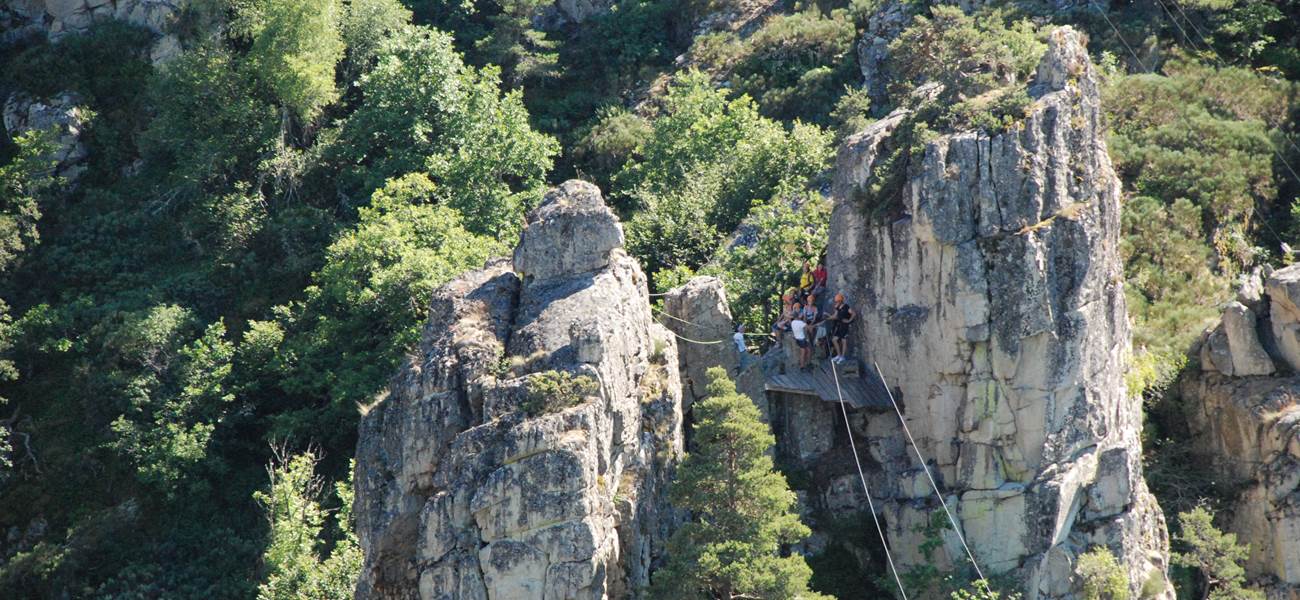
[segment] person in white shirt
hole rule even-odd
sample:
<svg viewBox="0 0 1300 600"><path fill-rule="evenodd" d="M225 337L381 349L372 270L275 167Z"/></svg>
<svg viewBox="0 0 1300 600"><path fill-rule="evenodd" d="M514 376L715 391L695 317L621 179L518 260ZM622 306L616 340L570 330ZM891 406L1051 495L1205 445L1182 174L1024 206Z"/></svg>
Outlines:
<svg viewBox="0 0 1300 600"><path fill-rule="evenodd" d="M745 328L743 324L737 324L735 328L735 332L733 335L733 340L739 353L743 355L747 352L747 349L745 339Z"/></svg>
<svg viewBox="0 0 1300 600"><path fill-rule="evenodd" d="M808 364L811 357L811 341L809 338L807 330L808 323L803 320L802 308L797 302L794 307L795 316L789 325L796 344L799 349L799 366L800 370L806 370L809 368Z"/></svg>

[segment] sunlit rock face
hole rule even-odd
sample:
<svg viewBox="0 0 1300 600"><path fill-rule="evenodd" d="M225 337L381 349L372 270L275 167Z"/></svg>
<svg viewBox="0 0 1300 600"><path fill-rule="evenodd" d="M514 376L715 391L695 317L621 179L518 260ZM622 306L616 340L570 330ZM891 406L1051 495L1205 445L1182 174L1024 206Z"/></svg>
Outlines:
<svg viewBox="0 0 1300 600"><path fill-rule="evenodd" d="M1300 355L1300 264L1267 273L1257 271L1245 277L1235 300L1226 303L1220 322L1208 330L1200 342L1200 370L1184 375L1177 389L1185 409L1178 414L1185 418L1187 441L1192 454L1225 489L1236 490L1237 498L1225 505L1222 515L1229 529L1251 547L1245 569L1252 582L1266 590L1270 598L1300 599L1300 376L1296 376Z"/></svg>
<svg viewBox="0 0 1300 600"><path fill-rule="evenodd" d="M356 463L356 516L366 563L356 593L361 598L439 598L510 599L625 598L647 585L650 569L662 556L665 540L679 519L666 504L666 486L682 448L680 394L675 341L651 316L645 278L638 265L622 250L622 229L594 186L572 180L551 191L530 217L512 262L501 261L449 283L434 296L422 343L381 400L362 418ZM520 407L529 394L528 375L553 369L593 379L598 390L575 404L528 416Z"/></svg>
<svg viewBox="0 0 1300 600"><path fill-rule="evenodd" d="M1065 27L1050 35L1049 48L1028 88L1035 102L1027 119L1001 134L973 131L942 136L927 143L906 173L894 198L869 198L867 191L886 168L881 162L907 112L895 112L845 142L838 157L828 258L832 289L845 291L860 316L850 340L859 355L877 363L897 394L918 445L936 473L975 556L986 573L1020 578L1026 598L1068 598L1077 593L1072 575L1076 557L1094 546L1107 546L1128 569L1135 594L1149 578L1165 582L1168 556L1165 522L1142 477L1140 403L1126 392L1123 377L1130 342L1119 253L1119 184L1106 151L1097 78L1080 35ZM898 441L900 427L872 426L871 457L883 478L881 511L906 568L926 560L916 550L924 540L917 528L938 505L927 481L917 479L918 463ZM936 562L961 565L966 556L950 533Z"/></svg>

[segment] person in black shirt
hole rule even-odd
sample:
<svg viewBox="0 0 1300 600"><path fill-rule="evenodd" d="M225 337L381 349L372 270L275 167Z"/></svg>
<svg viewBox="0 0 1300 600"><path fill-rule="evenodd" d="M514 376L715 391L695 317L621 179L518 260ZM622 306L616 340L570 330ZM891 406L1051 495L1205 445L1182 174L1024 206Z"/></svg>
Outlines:
<svg viewBox="0 0 1300 600"><path fill-rule="evenodd" d="M847 359L847 338L850 330L850 326L856 319L856 313L846 302L843 293L837 293L834 298L834 304L831 310L832 335L831 340L835 355L832 361L836 363L840 363Z"/></svg>

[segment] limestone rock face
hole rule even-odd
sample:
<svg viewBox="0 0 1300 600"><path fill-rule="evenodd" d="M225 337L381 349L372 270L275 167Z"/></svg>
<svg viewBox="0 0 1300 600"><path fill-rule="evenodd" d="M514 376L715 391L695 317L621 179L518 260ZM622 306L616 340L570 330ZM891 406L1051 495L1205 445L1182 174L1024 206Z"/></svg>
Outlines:
<svg viewBox="0 0 1300 600"><path fill-rule="evenodd" d="M109 20L122 21L148 29L157 36L150 53L154 64L162 64L180 52L179 40L170 30L187 0L9 0L0 9L0 28L6 29L41 32L53 41L70 34L82 33L98 22Z"/></svg>
<svg viewBox="0 0 1300 600"><path fill-rule="evenodd" d="M88 154L87 148L80 138L86 123L85 114L80 106L81 99L76 94L64 93L49 99L39 100L21 92L10 95L4 104L3 117L4 127L11 137L31 131L52 131L54 136L54 158L57 163L56 173L70 182L75 182L86 169L84 162Z"/></svg>
<svg viewBox="0 0 1300 600"><path fill-rule="evenodd" d="M1054 32L1029 90L1035 104L1024 122L1004 133L965 132L938 137L916 156L897 197L886 207L864 205L892 131L909 115L898 111L845 141L838 158L828 256L832 291L843 291L860 315L849 341L857 354L878 364L898 396L921 451L930 462L985 573L1020 577L1026 599L1074 597L1072 574L1075 557L1096 545L1107 546L1129 570L1134 593L1149 578L1164 579L1168 560L1167 535L1162 516L1142 477L1139 401L1126 393L1123 379L1129 336L1119 253L1119 184L1107 155L1096 75L1078 33L1063 27ZM917 463L893 443L870 443L890 486L876 486L886 501L880 503L894 547L915 549L924 540L911 526L925 522L937 503L927 481L915 486ZM900 425L875 419L873 436L901 437ZM935 559L959 565L964 555L947 539L946 556ZM923 559L904 552L902 569Z"/></svg>
<svg viewBox="0 0 1300 600"><path fill-rule="evenodd" d="M570 181L552 192L530 216L512 265L502 260L447 284L435 295L421 345L379 401L362 419L357 455L355 515L366 563L356 592L359 598L625 598L644 585L678 517L665 503L666 484L682 451L680 395L674 338L651 319L644 274L621 247L621 227L591 185ZM534 416L524 413L520 405L531 396L530 375L549 370L566 371L595 381L596 393Z"/></svg>

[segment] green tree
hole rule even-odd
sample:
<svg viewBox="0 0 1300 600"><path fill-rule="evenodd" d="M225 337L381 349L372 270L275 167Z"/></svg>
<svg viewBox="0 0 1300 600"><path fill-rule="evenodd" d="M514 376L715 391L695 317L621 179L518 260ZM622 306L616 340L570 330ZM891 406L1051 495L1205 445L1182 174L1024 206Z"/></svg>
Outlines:
<svg viewBox="0 0 1300 600"><path fill-rule="evenodd" d="M410 173L425 173L434 184L433 199L459 211L470 231L513 240L527 207L539 200L557 145L553 139L530 128L527 112L518 93L501 94L497 72L493 67L479 70L464 65L447 34L425 28L405 27L389 38L381 48L376 66L360 80L363 102L344 124L339 142L331 151L357 191L368 194L388 180Z"/></svg>
<svg viewBox="0 0 1300 600"><path fill-rule="evenodd" d="M305 122L311 122L325 106L337 99L338 93L335 84L335 67L343 57L345 46L340 30L342 8L338 0L248 0L237 5L238 17L235 24L238 31L253 41L247 59L257 77L267 85L288 113Z"/></svg>
<svg viewBox="0 0 1300 600"><path fill-rule="evenodd" d="M1263 600L1264 595L1259 591L1245 587L1245 571L1242 565L1249 553L1249 546L1237 544L1237 534L1221 532L1213 523L1213 514L1203 506L1178 515L1180 531L1174 540L1185 549L1172 555L1174 565L1196 569L1201 575L1200 598L1211 600Z"/></svg>
<svg viewBox="0 0 1300 600"><path fill-rule="evenodd" d="M0 272L6 271L25 249L36 242L39 238L36 225L41 216L40 203L46 194L60 182L51 172L56 165L52 155L52 132L30 131L17 135L14 140L15 149L9 161L0 165Z"/></svg>
<svg viewBox="0 0 1300 600"><path fill-rule="evenodd" d="M125 369L120 373L127 402L126 410L111 423L114 438L109 446L133 460L141 480L168 494L178 494L180 485L207 460L213 431L223 418L234 399L225 386L230 373L233 344L226 340L224 324L219 321L208 326L201 336L186 344L183 340L194 319L190 312L176 305L161 305L143 313L127 315L126 321L109 339Z"/></svg>
<svg viewBox="0 0 1300 600"><path fill-rule="evenodd" d="M404 352L416 342L435 288L464 271L482 266L489 257L504 254L505 247L491 238L467 232L457 211L434 203L437 187L423 174L413 174L391 182L375 193L370 206L360 210L360 223L339 237L326 251L325 265L316 273L303 301L280 308L277 326L261 325L256 329L260 338L283 336L284 340L275 358L286 369L278 383L290 391L333 399L332 408L352 414L356 403L368 401L394 371ZM302 418L319 418L317 406L301 410Z"/></svg>
<svg viewBox="0 0 1300 600"><path fill-rule="evenodd" d="M351 599L362 564L362 555L351 525L352 485L351 478L336 484L335 491L340 507L335 516L338 538L328 553L322 553L322 534L325 530L328 513L320 504L324 489L324 482L315 472L318 459L312 451L290 457L279 453L267 470L270 477L269 489L254 493L254 498L264 509L270 525L269 542L262 558L268 575L258 591L258 600L297 600L305 598L316 600Z"/></svg>
<svg viewBox="0 0 1300 600"><path fill-rule="evenodd" d="M141 150L160 197L185 201L209 192L224 193L238 182L251 180L260 162L272 153L278 130L276 112L270 101L259 93L249 73L239 67L229 50L206 43L189 50L166 65L150 85L147 94L156 111L156 116L141 135Z"/></svg>
<svg viewBox="0 0 1300 600"><path fill-rule="evenodd" d="M694 71L669 88L663 114L653 121L651 134L637 147L638 158L625 164L614 180L613 200L620 209L633 215L627 225L628 247L652 275L659 270L680 267L697 268L716 252L719 245L749 214L752 208L777 196L798 192L808 187L830 159L830 134L815 126L797 124L788 132L780 123L760 116L753 101L745 96L729 100L725 91L714 89L706 75Z"/></svg>
<svg viewBox="0 0 1300 600"><path fill-rule="evenodd" d="M397 0L351 0L346 4L344 17L341 24L341 35L346 46L350 73L360 73L369 68L378 53L386 37L411 22L411 12Z"/></svg>
<svg viewBox="0 0 1300 600"><path fill-rule="evenodd" d="M547 0L493 0L497 12L488 17L488 35L476 43L476 47L486 62L501 66L510 85L517 88L527 82L556 75L557 53L557 43L547 38L546 33L533 27L533 21L540 12L552 4Z"/></svg>
<svg viewBox="0 0 1300 600"><path fill-rule="evenodd" d="M781 556L781 545L796 543L811 533L800 521L795 509L796 500L783 475L775 470L769 451L775 441L751 400L738 392L722 368L709 369L708 398L694 404L694 447L678 469L668 496L675 507L690 511L693 518L674 533L669 543L669 562L653 578L652 595L659 599L722 598L809 599L825 597L807 589L811 571L801 555Z"/></svg>
<svg viewBox="0 0 1300 600"><path fill-rule="evenodd" d="M1112 553L1105 547L1099 546L1079 556L1075 568L1076 575L1081 585L1081 590L1084 600L1128 600L1130 596L1128 575Z"/></svg>

